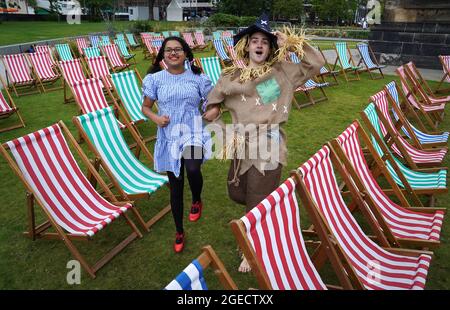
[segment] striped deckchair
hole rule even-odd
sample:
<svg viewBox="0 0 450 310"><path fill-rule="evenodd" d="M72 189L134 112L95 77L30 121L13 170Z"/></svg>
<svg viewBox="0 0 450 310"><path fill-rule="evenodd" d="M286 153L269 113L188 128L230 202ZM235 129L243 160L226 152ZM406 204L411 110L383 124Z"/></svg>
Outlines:
<svg viewBox="0 0 450 310"><path fill-rule="evenodd" d="M289 178L265 199L241 218L231 222L231 227L239 245L251 267L252 271L256 276L260 289L287 290L322 290L327 289L308 254L302 234L300 224L299 209L295 194L295 182L293 178ZM351 288L346 285L346 289Z"/></svg>
<svg viewBox="0 0 450 310"><path fill-rule="evenodd" d="M334 82L329 84L332 85L338 85L339 83L336 76L338 75L339 71L335 71L331 70L330 66L326 58L323 53L323 52L319 46L312 45L312 47L319 51L324 61L324 66L320 69L319 76L322 82L324 83L326 82L325 77L331 76L333 78Z"/></svg>
<svg viewBox="0 0 450 310"><path fill-rule="evenodd" d="M119 40L124 40L125 42L125 35L122 33L117 33L116 35L116 39Z"/></svg>
<svg viewBox="0 0 450 310"><path fill-rule="evenodd" d="M103 84L101 80L97 78L92 78L75 82L72 86L75 96L75 100L78 105L80 109L80 114L84 114L103 109L109 106L108 102L104 94L103 89ZM126 125L120 124L121 129Z"/></svg>
<svg viewBox="0 0 450 310"><path fill-rule="evenodd" d="M428 104L435 104L450 103L450 95L444 96L439 97L434 94L427 82L423 77L419 70L416 67L413 62L409 62L403 66L406 68L407 74L421 95L424 101Z"/></svg>
<svg viewBox="0 0 450 310"><path fill-rule="evenodd" d="M436 88L435 93L443 93L448 92L450 91L450 87L445 89L440 89L441 86L445 84L443 82L450 83L450 55L439 55L439 59L442 65L443 70L444 74L437 87Z"/></svg>
<svg viewBox="0 0 450 310"><path fill-rule="evenodd" d="M69 44L65 43L61 44L56 44L55 47L56 50L60 61L64 61L73 60L73 55L71 50Z"/></svg>
<svg viewBox="0 0 450 310"><path fill-rule="evenodd" d="M204 277L204 272L208 267L212 267L214 273L218 278L224 289L229 290L237 290L237 287L233 280L224 266L222 262L210 245L208 245L202 248L202 253L195 259L173 280L163 289L168 290L207 290L208 288L206 281Z"/></svg>
<svg viewBox="0 0 450 310"><path fill-rule="evenodd" d="M213 86L215 86L221 74L222 70L221 66L220 65L219 59L216 55L215 57L206 57L200 58L201 65L204 72L210 79Z"/></svg>
<svg viewBox="0 0 450 310"><path fill-rule="evenodd" d="M150 58L154 56L155 55L154 52L152 43L152 39L150 38L143 38L142 41L145 47L143 50L144 55L144 59Z"/></svg>
<svg viewBox="0 0 450 310"><path fill-rule="evenodd" d="M47 85L49 84L52 85L62 77L59 73L55 72L48 60L48 55L44 52L36 52L34 53L30 53L26 54L29 61L36 75L38 83L40 84L44 92L53 90L57 90L62 88L62 86L59 86L51 88L45 88L44 84Z"/></svg>
<svg viewBox="0 0 450 310"><path fill-rule="evenodd" d="M371 140L374 147L380 158L382 158L389 172L394 180L400 188L405 189L409 192L412 190L417 194L431 195L430 205L434 204L434 194L447 193L446 180L447 170L443 169L428 169L424 168L419 171L412 170L405 166L401 161L394 157L382 138L381 139L382 134L375 105L371 102L366 109L360 114L369 131L371 136ZM378 176L373 169L375 177Z"/></svg>
<svg viewBox="0 0 450 310"><path fill-rule="evenodd" d="M194 42L192 35L192 33L188 32L183 32L182 34L183 38L189 46L191 49L195 49L196 48L196 44Z"/></svg>
<svg viewBox="0 0 450 310"><path fill-rule="evenodd" d="M96 35L93 35L89 36L89 38L91 43L91 47L99 47L100 45L100 40L98 36Z"/></svg>
<svg viewBox="0 0 450 310"><path fill-rule="evenodd" d="M85 55L86 59L88 59L92 57L97 57L101 56L100 48L98 47L88 47L84 49L84 53L83 54Z"/></svg>
<svg viewBox="0 0 450 310"><path fill-rule="evenodd" d="M18 128L25 127L25 124L20 114L18 109L14 103L13 99L9 93L7 88L6 85L1 77L0 78L1 84L3 85L4 91L6 94L7 100L1 90L0 91L0 119L5 119L10 117L16 113L20 123L6 127L0 128L0 132L3 132L11 130Z"/></svg>
<svg viewBox="0 0 450 310"><path fill-rule="evenodd" d="M421 166L435 167L441 164L448 150L444 148L433 150L422 150L415 147L402 137L392 120L389 110L389 103L386 91L383 90L370 97L371 100L375 105L378 116L378 119L383 139L390 148L398 157L403 158L410 167L414 169L418 169Z"/></svg>
<svg viewBox="0 0 450 310"><path fill-rule="evenodd" d="M170 32L171 36L181 37L180 32L178 31L172 31Z"/></svg>
<svg viewBox="0 0 450 310"><path fill-rule="evenodd" d="M328 98L325 92L324 87L330 86L328 82L323 83L319 83L312 79L309 79L302 85L297 88L294 92L302 92L306 95L309 100L308 102L300 104L294 96L294 102L298 109L310 105L323 101L328 100ZM298 57L295 53L291 52L289 54L290 61L297 64L302 63ZM320 90L323 96L315 100L312 94L312 90Z"/></svg>
<svg viewBox="0 0 450 310"><path fill-rule="evenodd" d="M114 72L123 70L129 67L131 65L127 63L126 62L119 53L116 45L114 44L108 44L110 45L105 45L101 47L103 51L103 52L108 59L110 64L110 67Z"/></svg>
<svg viewBox="0 0 450 310"><path fill-rule="evenodd" d="M410 289L424 289L432 256L431 252L389 248L389 244L381 234L377 234L377 243L370 239L363 231L352 215L342 196L333 170L337 168L341 175L347 175L340 162L330 150L329 146L324 146L306 162L298 168L300 196L311 218L315 218L321 225L314 225L315 230L333 240L332 246L338 254L333 258L340 261L345 269L345 273L358 289L381 289L385 290ZM358 192L353 192L353 200L361 202L362 198ZM346 182L347 186L352 182Z"/></svg>
<svg viewBox="0 0 450 310"><path fill-rule="evenodd" d="M219 57L223 65L225 65L224 61L225 62L231 62L231 60L227 54L225 50L225 48L221 39L214 39L213 42L216 52L216 53Z"/></svg>
<svg viewBox="0 0 450 310"><path fill-rule="evenodd" d="M223 35L221 35L223 31L219 30L215 31L213 33L213 40L221 40L222 36Z"/></svg>
<svg viewBox="0 0 450 310"><path fill-rule="evenodd" d="M171 36L169 31L162 31L162 36L165 38L167 38Z"/></svg>
<svg viewBox="0 0 450 310"><path fill-rule="evenodd" d="M28 95L37 93L41 92L37 86L37 81L33 74L27 61L24 54L16 54L14 55L6 55L0 56L6 70L7 83L9 88L13 90L16 96L23 95ZM23 88L25 90L22 92Z"/></svg>
<svg viewBox="0 0 450 310"><path fill-rule="evenodd" d="M364 195L364 200L368 203L357 206L365 209L367 205L369 210L362 210L373 228L384 234L392 247L416 247L427 248L439 246L440 235L445 209L424 208L419 199L419 208L412 207L388 172L379 156L372 149L373 159L382 169L382 173L392 188L396 197L400 203L393 202L381 188L373 176L367 163L358 137L367 141L366 146L371 147L370 138L363 132L359 122L355 121L338 138L331 141L332 149L343 164L353 180L354 188Z"/></svg>
<svg viewBox="0 0 450 310"><path fill-rule="evenodd" d="M245 68L246 66L245 62L241 59L238 59L237 54L234 48L234 46L227 46L227 50L234 64L239 68Z"/></svg>
<svg viewBox="0 0 450 310"><path fill-rule="evenodd" d="M78 37L80 38L76 38L76 43L79 53L80 56L84 55L84 49L85 49L89 47L89 43L87 41L86 37Z"/></svg>
<svg viewBox="0 0 450 310"><path fill-rule="evenodd" d="M91 74L91 77L99 79L103 82L104 82L107 88L111 88L112 86L109 79L110 74L106 57L102 56L98 56L100 57L96 57L88 58L87 61L88 67Z"/></svg>
<svg viewBox="0 0 450 310"><path fill-rule="evenodd" d="M231 37L225 37L224 35L223 40L224 43L225 41L225 45L228 47L230 47L230 46L234 47L234 45L233 38Z"/></svg>
<svg viewBox="0 0 450 310"><path fill-rule="evenodd" d="M449 132L431 133L427 132L423 123L409 104L402 105L400 98L398 87L396 83L393 81L386 85L385 86L385 90L393 108L393 113L396 121L401 123L402 125L401 129L404 134L413 141L417 147L426 148L446 146L448 142ZM416 123L421 126L421 129L416 128L413 124L409 122L406 115L402 112L402 106L405 106L405 110L415 118Z"/></svg>
<svg viewBox="0 0 450 310"><path fill-rule="evenodd" d="M92 165L62 121L56 124L8 142L0 146L0 150L10 166L24 184L28 193L27 197L29 230L26 234L34 240L38 238L62 240L74 257L83 267L92 278L96 277L96 272L132 241L142 235L128 216L126 211L135 209L131 203L118 202L113 194ZM120 217L124 217L133 232L96 263L90 266L71 240L90 240L104 228ZM84 175L72 153L66 137L92 175L100 185L106 199L99 194ZM35 202L39 205L48 221L38 226L35 225L34 210ZM53 228L55 232L46 232L49 228Z"/></svg>
<svg viewBox="0 0 450 310"><path fill-rule="evenodd" d="M428 104L421 102L417 93L414 86L410 84L411 81L404 66L401 66L396 69L396 73L399 75L402 91L404 96L409 104L415 109L419 111L433 131L436 131L439 123L443 120L443 116L445 107L445 103L439 104Z"/></svg>
<svg viewBox="0 0 450 310"><path fill-rule="evenodd" d="M346 42L335 42L334 46L337 56L333 69L335 70L339 61L340 70L343 74L347 82L356 80L360 80L358 72L361 68L355 65L353 60L352 55L348 47ZM349 79L347 75L347 71L351 71L357 76L353 79Z"/></svg>
<svg viewBox="0 0 450 310"><path fill-rule="evenodd" d="M109 36L105 35L101 36L101 45L107 45L111 44L111 42Z"/></svg>
<svg viewBox="0 0 450 310"><path fill-rule="evenodd" d="M120 199L126 201L133 201L136 199L148 199L150 195L154 193L168 183L168 178L155 172L146 166L140 161L136 157L130 150L122 133L112 107L108 107L86 114L74 118L74 122L82 136L95 156L101 167L105 172L113 185L119 194ZM166 206L151 219L146 223L137 211L136 213L139 223L148 231L150 227L170 211L170 205ZM143 143L139 134L128 123L127 127L133 138L137 144L137 148L145 154L148 160L153 161L151 154Z"/></svg>
<svg viewBox="0 0 450 310"><path fill-rule="evenodd" d="M361 62L365 64L366 69L362 72L367 71L372 79L383 79L384 77L382 70L381 69L386 66L383 66L379 65L370 47L367 43L357 43L357 48L361 56L360 63L358 63L358 66ZM372 71L377 70L379 71L381 76L377 77L372 75Z"/></svg>
<svg viewBox="0 0 450 310"><path fill-rule="evenodd" d="M125 40L122 40L116 39L114 42L118 47L121 54L127 61L131 59L133 59L135 64L136 64L135 54L130 54L127 47Z"/></svg>
<svg viewBox="0 0 450 310"><path fill-rule="evenodd" d="M59 68L64 78L63 84L64 94L64 103L70 102L74 98L69 97L67 93L67 89L68 87L73 96L73 88L72 88L75 83L79 81L86 80L81 63L80 59L77 59L69 61L63 61L59 62Z"/></svg>
<svg viewBox="0 0 450 310"><path fill-rule="evenodd" d="M139 47L139 45L136 41L134 35L131 33L126 33L125 35L131 48L133 49L134 48Z"/></svg>
<svg viewBox="0 0 450 310"><path fill-rule="evenodd" d="M195 40L197 44L197 46L207 47L206 46L208 45L205 42L205 41L204 37L203 32L197 31L194 34Z"/></svg>
<svg viewBox="0 0 450 310"><path fill-rule="evenodd" d="M46 45L37 45L33 47L36 52L42 52L46 53L47 57L47 60L50 64L53 68L53 66L57 66L57 62L55 60L53 56L52 48L50 46Z"/></svg>

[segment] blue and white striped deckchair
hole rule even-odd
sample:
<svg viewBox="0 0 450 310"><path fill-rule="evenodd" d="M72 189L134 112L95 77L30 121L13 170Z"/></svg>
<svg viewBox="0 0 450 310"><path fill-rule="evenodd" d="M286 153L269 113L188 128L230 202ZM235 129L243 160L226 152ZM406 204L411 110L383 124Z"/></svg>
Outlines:
<svg viewBox="0 0 450 310"><path fill-rule="evenodd" d="M221 39L214 39L213 42L217 55L220 57L221 61L231 61L225 50L225 48Z"/></svg>
<svg viewBox="0 0 450 310"><path fill-rule="evenodd" d="M334 66L333 70L337 69L336 68L337 63L339 62L340 67L340 71L344 74L346 81L360 80L360 78L358 72L361 68L357 66L355 66L351 53L347 46L347 42L336 42L338 43L334 43L336 54L337 52L337 57ZM357 78L351 79L348 78L346 72L349 71L353 71Z"/></svg>
<svg viewBox="0 0 450 310"><path fill-rule="evenodd" d="M421 171L415 171L408 168L399 160L393 156L382 138L382 132L374 103L370 103L366 109L360 113L370 132L372 143L379 156L384 160L387 168L393 179L401 188L405 188L405 187L399 176L399 173L403 175L411 187L418 194L426 194L443 193L447 192L446 179L447 171L443 169L437 171L434 169L430 169L431 172L426 172L426 169L421 169Z"/></svg>
<svg viewBox="0 0 450 310"><path fill-rule="evenodd" d="M312 79L309 79L302 85L298 87L295 91L296 92L303 92L307 96L309 100L308 102L303 104L299 104L295 97L294 95L294 103L296 104L297 108L299 108L320 102L328 99L325 92L323 88L329 86L329 82L322 83L318 83ZM297 55L293 52L289 53L290 61L294 63L298 64L301 62ZM311 93L311 91L317 89L318 89L322 92L323 96L318 99L314 99L314 98Z"/></svg>
<svg viewBox="0 0 450 310"><path fill-rule="evenodd" d="M403 132L406 136L414 141L418 141L418 143L422 145L431 147L438 146L445 146L448 142L449 132L444 132L437 134L431 134L424 132L420 130L410 123L401 110L401 105L398 91L394 80L385 86L388 96L393 103L398 107L397 112L393 110L393 114L396 120L403 119L406 124L401 128Z"/></svg>
<svg viewBox="0 0 450 310"><path fill-rule="evenodd" d="M374 58L376 62L376 59L370 49L369 45L366 43L357 43L357 48L361 56L361 58L360 62L363 62L366 68L367 69L363 71L367 71L370 75L372 79L377 79L384 78L383 72L382 72L381 68L385 66L380 66L379 64L373 62L370 54L372 54L373 60ZM374 70L379 70L381 76L379 77L374 77L371 72Z"/></svg>
<svg viewBox="0 0 450 310"><path fill-rule="evenodd" d="M195 259L173 280L163 289L166 290L208 290L208 289L204 275L204 270L210 266L213 268L223 287L228 290L237 290L237 286L231 278L221 261L211 246L208 245L204 247L201 255Z"/></svg>
<svg viewBox="0 0 450 310"><path fill-rule="evenodd" d="M99 47L100 40L98 36L96 35L93 35L89 36L89 37L91 44L92 47Z"/></svg>
<svg viewBox="0 0 450 310"><path fill-rule="evenodd" d="M65 61L72 60L74 59L69 45L66 43L62 43L64 44L56 44L55 47L61 61Z"/></svg>
<svg viewBox="0 0 450 310"><path fill-rule="evenodd" d="M216 56L212 57L208 57L200 58L201 65L205 74L209 77L213 86L215 86L221 74L222 70L220 65L219 58Z"/></svg>
<svg viewBox="0 0 450 310"><path fill-rule="evenodd" d="M84 48L84 55L87 57L85 58L99 57L101 56L100 49L97 47L86 47L88 48Z"/></svg>
<svg viewBox="0 0 450 310"><path fill-rule="evenodd" d="M136 54L130 54L127 47L125 40L117 39L113 41L119 48L119 50L121 54L127 61L133 58L136 65L136 60L134 59L135 55Z"/></svg>
<svg viewBox="0 0 450 310"><path fill-rule="evenodd" d="M127 33L125 34L127 39L130 46L130 47L134 48L139 46L139 45L135 40L135 38L133 34L131 33Z"/></svg>
<svg viewBox="0 0 450 310"><path fill-rule="evenodd" d="M83 138L87 143L91 150L100 161L100 164L118 193L122 200L127 201L143 198L147 199L151 195L168 183L168 177L155 172L142 163L130 150L119 126L118 120L115 116L113 107L107 107L74 118L74 122ZM141 152L151 161L154 159L143 142L139 134L133 126L126 125ZM140 214L136 214L141 225L148 230L152 224L170 211L170 205L168 205L150 220L145 223ZM120 109L118 109L119 114L123 115Z"/></svg>

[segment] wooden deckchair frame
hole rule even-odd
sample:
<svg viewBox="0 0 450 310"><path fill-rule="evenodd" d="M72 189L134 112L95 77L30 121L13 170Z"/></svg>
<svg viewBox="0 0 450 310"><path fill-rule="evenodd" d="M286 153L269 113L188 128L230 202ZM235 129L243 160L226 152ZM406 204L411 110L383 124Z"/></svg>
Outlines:
<svg viewBox="0 0 450 310"><path fill-rule="evenodd" d="M410 75L406 68L403 65L405 76L402 76L396 68L397 75L399 76L401 82L407 87L408 93L404 94L403 90L398 85L397 88L402 97L406 103L405 107L409 105L411 107L410 111L414 111L415 107L410 104L407 98L412 95L419 106L419 110L422 115L425 119L428 124L432 129L433 131L437 131L437 127L439 123L443 120L443 110L440 114L439 111L426 111L423 107L426 103L421 102L417 96L416 97L417 90L415 90L415 86L411 87L410 83L405 79L405 77L410 80ZM411 81L411 83L415 83ZM422 122L418 123L421 124Z"/></svg>
<svg viewBox="0 0 450 310"><path fill-rule="evenodd" d="M352 212L354 207L365 209L368 207L376 219L371 216L369 210L362 210L367 221L371 222L370 226L374 229L378 230L380 234L384 234L391 247L410 248L410 247L426 249L438 247L441 242L435 241L406 238L399 238L395 236L391 230L373 198L369 195L367 189L339 143L337 139L333 139L328 144L331 150L337 157L344 166L354 183L345 185L354 187L368 204L350 203L349 207ZM401 206L410 210L425 213L434 213L440 211L446 212L446 208L434 208L424 207L420 200L414 198L414 201L418 207L412 207L404 195L387 170L378 154L371 152L373 159L380 168L382 174L389 184L395 196L399 201ZM363 138L368 148L374 148L369 143L369 138L362 128L359 122L355 120L358 126L357 131L358 136Z"/></svg>
<svg viewBox="0 0 450 310"><path fill-rule="evenodd" d="M383 164L373 161L369 164L374 178L377 179L382 173L382 168L386 166L386 162L389 161L389 162L404 186L403 192L408 194L413 200L415 205L419 205L420 200L416 195L427 195L431 197L430 206L434 206L434 195L439 194L443 194L448 192L448 188L434 188L413 189L400 169L392 156L391 152L386 146L366 115L363 110L360 114L370 133L375 139L382 150L384 155L381 158ZM369 150L372 158L379 158L377 153L373 145L365 131L361 129L361 135ZM438 172L442 168L422 168L414 170L427 173ZM383 191L389 195L394 192L390 189L383 189Z"/></svg>
<svg viewBox="0 0 450 310"><path fill-rule="evenodd" d="M337 272L338 277L342 277L350 287L356 289L366 289L358 277L356 272L350 262L350 260L338 242L331 229L328 225L326 220L317 207L306 186L299 168L297 171L292 173L296 180L298 194L321 241L324 242L324 246L327 251L327 256L323 258L329 258L332 265ZM432 252L407 249L391 248L385 236L377 229L372 231L376 234L378 243L383 249L394 254L415 257L422 254L433 256ZM343 178L346 185L350 185L349 189L353 199L358 204L363 205L363 199L360 193L352 186L352 182L348 174L337 156L331 150L330 158L334 167ZM322 259L322 263L326 262ZM362 213L365 210L361 209Z"/></svg>
<svg viewBox="0 0 450 310"><path fill-rule="evenodd" d="M340 66L340 68L339 72L342 72L344 75L344 77L347 82L360 80L360 75L359 77L358 69L353 69L351 68L345 69L336 46L336 44L333 44L334 48L335 51L337 56L335 62L333 66L333 71L335 70L338 62L339 62ZM357 67L354 62L353 57L349 48L347 44L346 45L346 52L348 53L350 62L349 62L353 67ZM356 77L352 79L349 79L347 75L346 71L352 71L354 72L352 73L356 75Z"/></svg>
<svg viewBox="0 0 450 310"><path fill-rule="evenodd" d="M412 61L411 61L407 64L411 64L409 65L404 65L404 66L406 70L409 74L411 79L414 79L416 83L415 83L423 95L424 99L431 104L431 101L429 101L429 98L441 99L443 98L436 97L430 86ZM450 104L450 101L445 102ZM416 77L417 75L418 79Z"/></svg>
<svg viewBox="0 0 450 310"><path fill-rule="evenodd" d="M89 148L95 155L94 167L99 171L100 167L104 170L111 182L112 187L118 191L118 195L117 198L121 201L133 201L137 199L150 199L151 194L147 193L133 194L127 194L122 188L109 167L104 162L101 155L96 148L87 135L77 117L75 115L72 120L79 132L81 137L87 144ZM153 225L161 219L172 210L170 204L166 206L153 217L146 222L136 208L133 208L133 212L141 226L148 232ZM141 150L152 164L154 159L147 147L145 145L140 135L130 123L124 122L125 125L135 142L137 155ZM119 107L117 111L122 118L125 116ZM169 189L169 185L167 182L166 185Z"/></svg>
<svg viewBox="0 0 450 310"><path fill-rule="evenodd" d="M16 113L19 119L19 124L14 125L4 128L0 128L0 133L19 128L25 127L25 124L20 114L19 110L15 104L8 90L7 86L1 77L0 78L0 82L2 85L5 92L6 92L6 96L4 96L12 110L6 113L0 115L0 119L4 119L8 118L14 114Z"/></svg>
<svg viewBox="0 0 450 310"><path fill-rule="evenodd" d="M36 77L37 81L40 85L44 93L52 91L59 90L63 88L63 85L52 87L54 88L48 88L46 89L44 85L54 85L57 81L61 79L62 75L58 70L60 68L56 66L55 69L57 69L57 72L53 71L54 70L53 66L51 66L51 70L57 75L52 79L51 79L43 81L39 76L37 72L37 69L34 64L31 60L29 55L25 55L27 60L31 65L32 69Z"/></svg>
<svg viewBox="0 0 450 310"><path fill-rule="evenodd" d="M312 89L300 90L296 90L294 93L293 99L294 103L297 108L297 110L310 105L314 105L317 103L328 100L328 98L323 87L318 86ZM304 93L308 99L309 100L305 103L301 103L301 105L295 97L295 94L300 92ZM322 93L321 97L315 99L312 93L314 90L318 90ZM319 83L315 77L313 77L310 79L317 83Z"/></svg>
<svg viewBox="0 0 450 310"><path fill-rule="evenodd" d="M128 45L132 50L136 49L140 47L140 45L139 41L134 34L135 33L129 32L128 33L124 33L124 38L125 38ZM131 43L129 42L127 34L131 34L132 37L133 35L134 41L137 45L135 46L131 45Z"/></svg>
<svg viewBox="0 0 450 310"><path fill-rule="evenodd" d="M114 67L112 63L110 58L106 52L103 45L100 46L100 49L104 57L105 56L106 57L108 62L109 62L110 67L113 72L120 72L130 67L131 66L121 54L118 47L115 43L111 43L113 44L109 44L114 46L119 57L124 65L121 67Z"/></svg>
<svg viewBox="0 0 450 310"><path fill-rule="evenodd" d="M30 95L34 94L41 93L37 83L37 77L36 77L32 68L30 68L30 75L33 80L27 83L19 83L15 82L9 83L9 79L8 77L10 74L9 70L10 70L5 61L3 56L0 56L0 58L2 62L6 72L6 77L7 81L6 88L12 89L17 97ZM24 91L24 93L19 94L20 89L21 90L25 88L28 88L28 91ZM26 58L24 55L26 62L28 62ZM34 90L30 90L34 88L36 89Z"/></svg>
<svg viewBox="0 0 450 310"><path fill-rule="evenodd" d="M330 86L336 85L340 85L336 76L339 74L339 71L335 71L331 69L331 67L323 53L322 49L318 46L316 47L320 54L321 54L324 61L325 62L323 67L324 67L329 71L326 73L319 73L318 75L324 84L325 83L326 83L325 77L330 76L334 79L334 83L330 83Z"/></svg>
<svg viewBox="0 0 450 310"><path fill-rule="evenodd" d="M381 67L377 60L373 51L368 43L364 43L366 44L368 48L368 52L369 56L373 62L374 62L377 67L373 68L369 68L364 58L362 53L358 47L358 45L357 44L357 49L361 57L361 58L357 65L358 66L363 62L366 68L359 71L362 72L368 72L372 80L383 79L384 79L384 75L381 69ZM372 73L372 71L379 70L381 76L377 77L375 77Z"/></svg>
<svg viewBox="0 0 450 310"><path fill-rule="evenodd" d="M389 122L384 115L377 105L374 102L375 109L379 119L384 127L387 131L387 134L382 138L390 148L394 143L402 155L404 160L407 164L410 167L414 170L418 170L419 168L424 167L435 168L440 170L442 169L447 169L443 167L436 166L436 163L418 163L414 162L414 161L404 145L400 140L399 137L401 135L399 131L400 128L398 127L395 128L396 132L390 125ZM442 148L448 150L447 146ZM395 125L395 121L393 118L392 121ZM370 98L369 103L373 101ZM427 150L430 151L435 151L433 150ZM389 106L389 100L388 103Z"/></svg>
<svg viewBox="0 0 450 310"><path fill-rule="evenodd" d="M28 231L23 234L34 240L39 239L58 240L62 240L72 254L80 263L92 278L96 278L96 272L121 251L137 237L142 238L142 234L126 213L122 214L128 225L130 226L132 233L93 265L89 264L75 246L71 240L91 241L93 237L75 235L65 232L57 223L48 210L45 208L43 203L28 184L17 165L8 152L9 146L6 143L0 146L0 151L5 158L12 169L22 182L27 190ZM81 158L82 162L87 166L89 172L96 180L100 185L109 201L119 207L131 202L119 202L104 182L87 157L75 140L68 129L61 120L58 124L74 149ZM35 211L34 206L36 202L39 205L46 216L48 220L37 226L35 220ZM56 232L45 232L52 226ZM132 206L131 210L136 209Z"/></svg>
<svg viewBox="0 0 450 310"><path fill-rule="evenodd" d="M403 127L408 133L410 138L413 142L416 147L420 149L429 149L437 147L446 147L448 143L444 142L438 142L428 143L422 144L419 140L416 134L412 128L406 116L409 114L413 116L421 131L428 134L442 134L442 132L434 132L430 133L425 127L420 119L412 107L406 99L396 83L394 83L398 94L401 107L398 106L394 98L393 98L386 85L384 87L385 92L386 92L389 104L391 105L398 117L398 121L394 121L394 119L392 119L395 124L395 126L398 130ZM402 106L407 114L403 113ZM399 97L402 96L402 98Z"/></svg>
<svg viewBox="0 0 450 310"><path fill-rule="evenodd" d="M443 89L439 89L447 79L448 77L450 80L450 67L448 67L443 59L443 55L439 55L439 59L445 72L443 76L435 90L434 93L445 93L450 92L450 87ZM446 56L449 57L450 57L450 56Z"/></svg>
<svg viewBox="0 0 450 310"><path fill-rule="evenodd" d="M133 61L135 66L137 65L137 64L136 57L135 59L136 54L130 54L128 48L129 48L128 44L125 39L123 41L125 42L125 46L130 56L131 57L127 58L122 54L122 51L116 42L116 40L120 40L116 38L116 39L113 40L114 44L117 44L116 45L118 50L119 50L119 54L125 61L131 65L128 61L131 60Z"/></svg>
<svg viewBox="0 0 450 310"><path fill-rule="evenodd" d="M59 70L60 71L63 78L63 88L64 102L62 103L66 103L75 102L75 96L76 98L74 91L71 84L70 86L67 80L66 82L66 78L59 62L58 63L57 65ZM86 80L86 74L90 75L89 74L89 73L84 66L83 61L80 59L79 59L83 75ZM69 89L69 90L72 95L72 97L68 97L67 90L68 87Z"/></svg>

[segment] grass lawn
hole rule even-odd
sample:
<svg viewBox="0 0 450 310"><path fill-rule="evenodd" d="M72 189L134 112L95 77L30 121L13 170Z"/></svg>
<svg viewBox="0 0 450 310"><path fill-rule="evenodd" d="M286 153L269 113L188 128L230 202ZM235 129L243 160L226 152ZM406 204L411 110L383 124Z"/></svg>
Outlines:
<svg viewBox="0 0 450 310"><path fill-rule="evenodd" d="M236 271L240 261L237 250L237 244L229 226L229 221L243 216L244 208L234 203L228 198L226 184L229 163L216 160L207 161L202 168L204 179L203 201L205 206L201 221L192 224L186 219L190 208L185 208L185 227L187 241L184 253L174 254L172 247L175 231L173 220L170 214L157 223L143 238L135 241L97 273L97 277L94 281L83 271L80 285L68 285L66 281L68 262L73 259L63 242L42 240L32 241L21 234L27 227L27 213L24 187L1 156L0 158L0 178L2 182L0 193L2 200L0 204L0 289L161 289L175 277L193 258L199 255L202 246L209 244L213 246L239 288L258 287L253 274L241 274ZM317 151L323 144L340 134L355 118L359 118L359 112L366 107L370 95L381 89L383 85L396 77L388 76L383 80L372 81L365 73L360 81L347 83L340 77L340 85L331 87L326 90L330 100L300 110L292 109L288 122L284 127L287 133L289 154L288 166L283 169L283 178L287 177L290 170L295 169ZM73 134L77 134L71 118L79 112L76 104L63 104L62 91L17 98L16 102L28 127L0 134L0 142L5 142L63 120ZM442 232L442 246L434 252L427 283L427 289L449 289L450 268L450 247L448 243L450 229L447 215ZM88 260L92 262L125 237L129 230L123 221L117 221L103 230L89 243L75 243ZM146 219L168 203L168 191L163 189L150 199L136 202ZM151 63L142 59L142 51L138 49L138 69L143 76ZM320 272L326 283L336 283L332 272L327 268ZM155 132L155 125L148 123L139 127L145 137ZM437 207L449 206L450 198L447 194L438 197ZM221 288L211 273L206 273L208 284L212 289ZM304 210L300 205L302 226L307 226L309 221ZM190 206L190 193L186 183L185 205ZM448 116L440 127L444 130L450 130ZM2 120L2 127L11 124L11 120ZM307 99L303 95L296 95L301 102ZM42 212L38 211L38 219L43 220ZM443 166L450 165L447 157ZM94 155L88 151L88 155L91 159ZM81 147L87 151L85 143Z"/></svg>

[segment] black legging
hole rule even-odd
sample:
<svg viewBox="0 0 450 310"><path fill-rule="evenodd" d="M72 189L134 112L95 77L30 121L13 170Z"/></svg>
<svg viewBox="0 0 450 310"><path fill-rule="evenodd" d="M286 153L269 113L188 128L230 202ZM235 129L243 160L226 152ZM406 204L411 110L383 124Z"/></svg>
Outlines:
<svg viewBox="0 0 450 310"><path fill-rule="evenodd" d="M178 178L171 172L167 172L170 185L170 194L171 210L175 222L177 233L183 233L183 200L184 178L184 168L186 168L187 175L192 195L192 202L201 202L201 194L203 183L203 179L201 171L201 165L203 161L202 148L192 146L186 149L181 159L180 174ZM197 156L190 156L191 153Z"/></svg>

